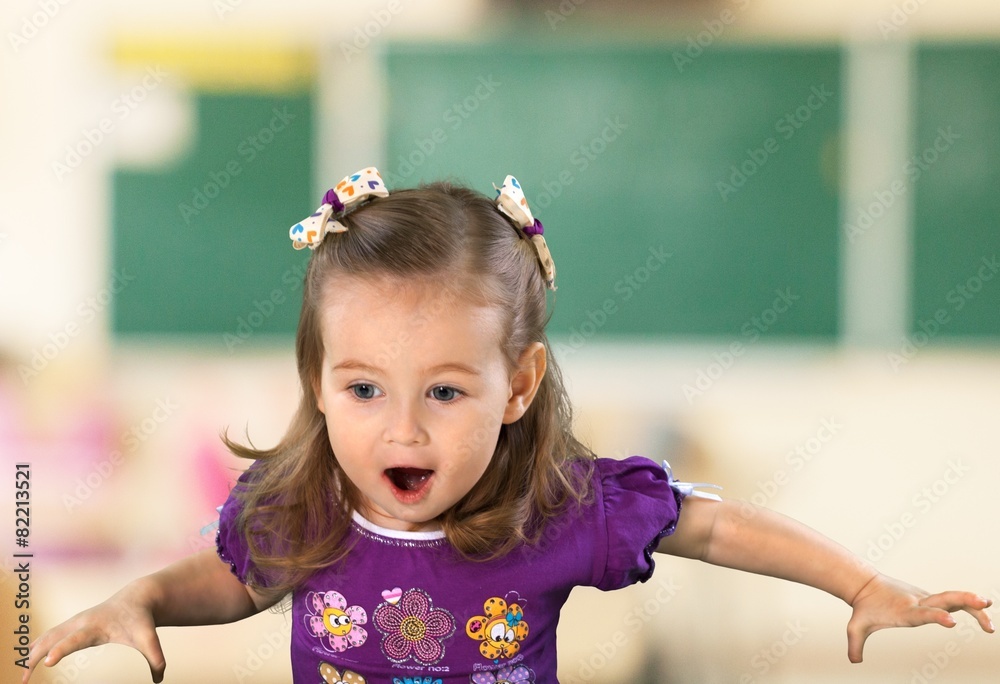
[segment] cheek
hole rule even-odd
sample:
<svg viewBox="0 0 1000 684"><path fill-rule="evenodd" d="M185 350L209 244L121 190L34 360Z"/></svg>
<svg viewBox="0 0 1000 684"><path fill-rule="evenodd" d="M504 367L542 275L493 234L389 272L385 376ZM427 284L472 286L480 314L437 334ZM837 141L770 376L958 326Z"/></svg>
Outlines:
<svg viewBox="0 0 1000 684"><path fill-rule="evenodd" d="M333 406L327 418L326 428L329 442L332 449L342 463L349 461L353 458L357 458L357 454L366 453L366 445L372 441L370 435L370 426L352 414L347 414ZM332 421L329 416L339 416L339 420L335 417Z"/></svg>
<svg viewBox="0 0 1000 684"><path fill-rule="evenodd" d="M470 418L462 427L461 434L456 434L451 437L451 441L456 447L454 451L456 465L467 470L470 476L475 476L477 480L489 465L496 447L500 428L499 417L484 413L480 413Z"/></svg>

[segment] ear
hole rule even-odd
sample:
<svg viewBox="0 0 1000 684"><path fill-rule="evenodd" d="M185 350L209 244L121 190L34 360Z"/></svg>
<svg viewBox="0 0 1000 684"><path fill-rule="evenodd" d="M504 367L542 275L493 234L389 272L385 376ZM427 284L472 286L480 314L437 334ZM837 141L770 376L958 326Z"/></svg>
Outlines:
<svg viewBox="0 0 1000 684"><path fill-rule="evenodd" d="M507 424L514 423L522 417L526 412L534 398L545 374L547 362L545 346L540 342L535 342L528 346L521 355L510 386L511 393L505 408L502 423Z"/></svg>

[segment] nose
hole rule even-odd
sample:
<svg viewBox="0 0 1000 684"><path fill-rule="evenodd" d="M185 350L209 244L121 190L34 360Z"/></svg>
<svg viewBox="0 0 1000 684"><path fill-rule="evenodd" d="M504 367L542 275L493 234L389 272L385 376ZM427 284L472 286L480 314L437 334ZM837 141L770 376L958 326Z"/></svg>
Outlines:
<svg viewBox="0 0 1000 684"><path fill-rule="evenodd" d="M419 403L403 399L399 399L391 403L384 435L387 443L409 446L417 446L425 444L430 440L421 420L421 409Z"/></svg>

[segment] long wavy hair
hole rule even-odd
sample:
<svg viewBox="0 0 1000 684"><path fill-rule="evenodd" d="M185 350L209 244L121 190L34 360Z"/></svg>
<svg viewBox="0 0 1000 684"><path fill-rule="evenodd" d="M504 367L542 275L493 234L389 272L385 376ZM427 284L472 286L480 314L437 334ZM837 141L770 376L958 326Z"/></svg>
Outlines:
<svg viewBox="0 0 1000 684"><path fill-rule="evenodd" d="M235 455L256 460L251 473L233 491L244 503L235 525L247 543L254 571L248 581L258 590L282 594L293 588L314 572L344 559L350 550L347 541L353 512L360 505L360 493L344 474L328 439L324 414L318 409L314 388L318 385L324 356L320 318L324 297L335 296L326 285L332 277L391 278L457 284L463 293L504 313L499 343L511 374L522 352L532 343L541 342L547 351L547 369L528 411L517 422L502 425L492 459L480 481L439 520L453 549L472 561L504 556L519 545L538 543L546 523L568 506L587 500L594 453L572 435L572 408L544 329L548 321L546 289L533 246L523 233L482 194L450 183L436 183L399 191L356 208L341 220L349 230L328 235L311 256L304 278L302 308L296 338L297 366L302 390L300 404L283 438L273 449L258 449L235 443L224 433L222 439Z"/></svg>

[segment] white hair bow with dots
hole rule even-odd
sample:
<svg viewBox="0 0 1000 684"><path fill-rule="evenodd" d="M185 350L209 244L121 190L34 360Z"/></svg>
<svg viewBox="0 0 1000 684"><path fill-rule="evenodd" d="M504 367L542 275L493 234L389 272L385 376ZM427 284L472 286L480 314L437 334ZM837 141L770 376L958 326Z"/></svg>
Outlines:
<svg viewBox="0 0 1000 684"><path fill-rule="evenodd" d="M537 254L545 282L549 289L555 290L555 268L553 260L543 235L544 230L541 222L532 215L520 184L514 176L508 175L500 188L495 187L497 194L496 205L499 211L509 218L529 236Z"/></svg>
<svg viewBox="0 0 1000 684"><path fill-rule="evenodd" d="M319 208L311 215L293 226L289 231L289 235L293 242L293 247L298 250L308 247L314 250L329 232L347 232L347 227L337 219L344 216L348 208L370 198L388 196L388 191L376 167L369 167L343 178L334 188L327 191Z"/></svg>

